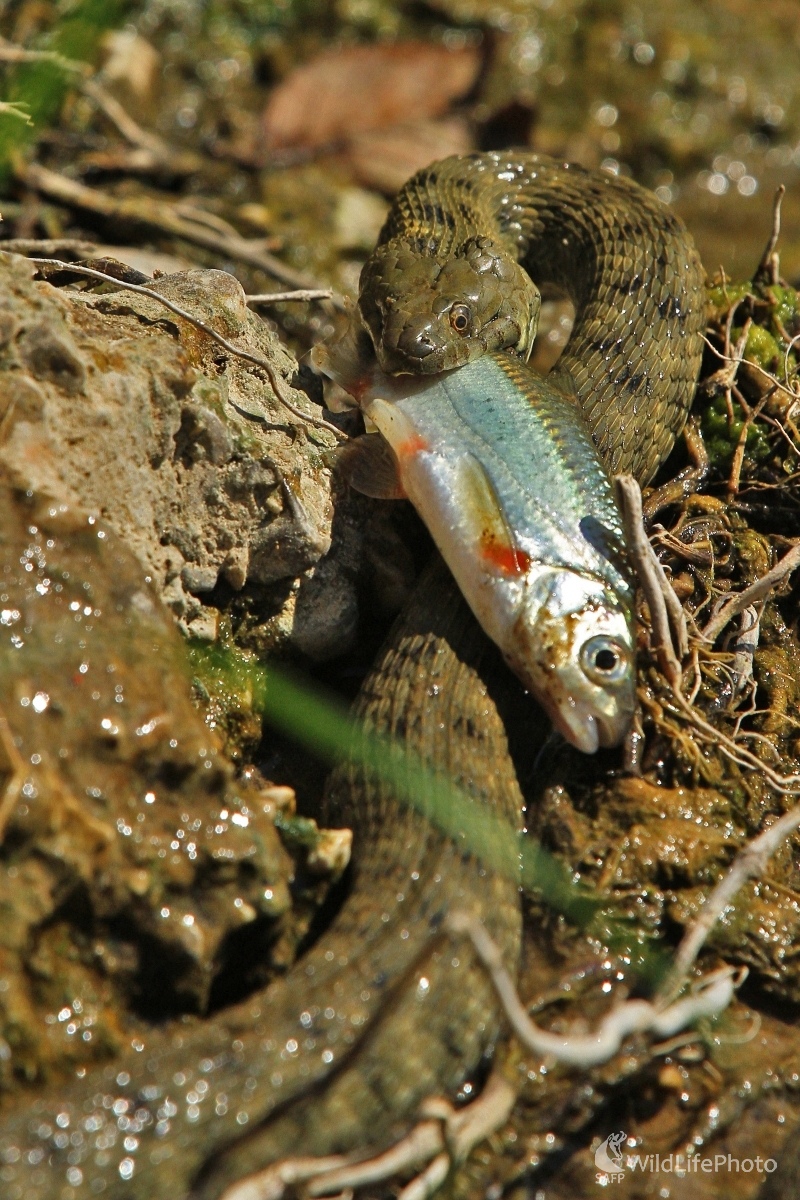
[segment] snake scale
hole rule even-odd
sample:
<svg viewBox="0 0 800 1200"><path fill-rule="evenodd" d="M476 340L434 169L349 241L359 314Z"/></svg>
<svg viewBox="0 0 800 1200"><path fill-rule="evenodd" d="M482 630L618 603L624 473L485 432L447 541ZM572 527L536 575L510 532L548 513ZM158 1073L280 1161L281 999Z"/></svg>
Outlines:
<svg viewBox="0 0 800 1200"><path fill-rule="evenodd" d="M519 955L521 923L517 878L488 869L478 854L446 836L367 772L351 764L336 771L328 787L328 805L355 829L352 890L332 927L282 981L210 1021L153 1036L143 1053L85 1078L13 1119L0 1136L6 1200L74 1200L97 1195L134 1200L218 1200L233 1181L289 1154L327 1154L366 1145L379 1147L407 1129L425 1096L454 1089L494 1040L500 1021L487 981L465 944L429 947L446 911L464 909L482 919L513 970ZM630 470L643 482L652 476L684 422L701 360L705 276L689 235L673 212L633 182L521 151L449 158L419 173L400 192L361 278L360 310L384 369L396 372L436 371L506 345L527 353L539 311L536 284L551 282L567 290L577 311L574 329L561 361L610 472ZM477 625L440 561L430 567L363 686L355 713L370 727L395 738L461 787L473 804L515 833L522 827L523 797L507 735L514 721L531 722L531 705ZM80 1142L63 1149L54 1130L81 1130Z"/></svg>

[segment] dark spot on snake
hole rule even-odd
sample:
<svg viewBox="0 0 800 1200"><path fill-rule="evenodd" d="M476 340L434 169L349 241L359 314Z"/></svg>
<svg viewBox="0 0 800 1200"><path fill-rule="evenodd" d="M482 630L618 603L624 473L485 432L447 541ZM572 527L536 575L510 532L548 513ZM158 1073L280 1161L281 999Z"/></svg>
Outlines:
<svg viewBox="0 0 800 1200"><path fill-rule="evenodd" d="M658 312L662 319L675 318L679 318L683 315L679 297L668 296L658 304Z"/></svg>
<svg viewBox="0 0 800 1200"><path fill-rule="evenodd" d="M423 255L429 254L434 255L438 246L438 242L434 237L419 236L411 240L411 247L417 253Z"/></svg>
<svg viewBox="0 0 800 1200"><path fill-rule="evenodd" d="M440 204L425 203L422 207L423 217L427 220L444 224L449 228L453 228L454 224L454 220L451 213L445 213Z"/></svg>
<svg viewBox="0 0 800 1200"><path fill-rule="evenodd" d="M625 389L629 394L633 394L639 390L640 386L647 378L645 373L641 372L632 376L627 382Z"/></svg>
<svg viewBox="0 0 800 1200"><path fill-rule="evenodd" d="M637 274L629 281L624 281L614 285L617 292L621 295L636 295L643 285L643 281L641 276Z"/></svg>

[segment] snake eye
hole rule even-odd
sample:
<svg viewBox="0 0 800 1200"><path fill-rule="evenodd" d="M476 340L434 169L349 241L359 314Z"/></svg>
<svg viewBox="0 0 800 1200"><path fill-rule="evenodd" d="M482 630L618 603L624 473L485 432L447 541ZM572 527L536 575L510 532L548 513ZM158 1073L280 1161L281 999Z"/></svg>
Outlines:
<svg viewBox="0 0 800 1200"><path fill-rule="evenodd" d="M472 311L468 305L461 303L455 303L450 310L450 322L453 329L461 335L466 334L470 327L472 322Z"/></svg>
<svg viewBox="0 0 800 1200"><path fill-rule="evenodd" d="M582 668L591 681L602 686L618 684L626 677L629 659L627 650L617 641L601 634L590 639L581 646L580 659Z"/></svg>

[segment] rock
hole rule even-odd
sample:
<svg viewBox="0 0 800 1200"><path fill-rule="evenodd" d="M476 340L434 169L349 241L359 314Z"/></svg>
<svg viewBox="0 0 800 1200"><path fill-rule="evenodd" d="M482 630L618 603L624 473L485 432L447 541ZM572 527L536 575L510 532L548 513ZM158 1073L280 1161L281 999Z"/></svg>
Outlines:
<svg viewBox="0 0 800 1200"><path fill-rule="evenodd" d="M10 347L0 372L0 412L6 433L0 456L19 486L102 516L141 560L143 572L174 613L189 625L201 611L195 595L207 595L221 579L236 592L245 591L263 623L280 614L286 603L286 583L310 571L330 549L333 508L328 454L336 444L332 434L311 424L303 425L282 405L269 379L277 379L293 405L313 418L320 412L305 393L291 388L298 364L246 304L240 283L226 272L195 269L155 280L151 288L265 365L237 357L204 331L151 297L120 290L96 295L31 280L35 267L27 260L0 254L4 317ZM328 612L341 611L340 637L344 643L351 635L353 613L337 599ZM342 592L334 570L324 573L334 597Z"/></svg>
<svg viewBox="0 0 800 1200"><path fill-rule="evenodd" d="M248 923L276 921L275 896L285 896L294 868L275 831L276 792L236 779L216 740L191 700L184 646L155 590L144 582L141 564L106 525L80 509L48 508L36 494L19 494L0 465L0 787L0 978L0 1036L13 1050L13 1064L0 1058L0 1091L103 1057L120 1045L123 1015L203 1010L230 937Z"/></svg>

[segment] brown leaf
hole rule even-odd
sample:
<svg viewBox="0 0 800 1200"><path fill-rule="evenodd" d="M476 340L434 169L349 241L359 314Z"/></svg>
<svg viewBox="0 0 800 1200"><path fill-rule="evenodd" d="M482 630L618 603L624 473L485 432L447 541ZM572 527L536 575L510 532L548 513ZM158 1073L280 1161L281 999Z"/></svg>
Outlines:
<svg viewBox="0 0 800 1200"><path fill-rule="evenodd" d="M440 44L409 42L356 46L324 52L292 72L274 92L264 112L263 123L266 146L271 150L299 147L321 147L364 132L442 115L453 101L467 94L476 77L481 59L476 46L449 50Z"/></svg>
<svg viewBox="0 0 800 1200"><path fill-rule="evenodd" d="M468 153L474 148L467 122L456 116L437 121L421 121L361 135L352 139L347 154L353 173L362 185L392 195L418 170L437 160L451 155Z"/></svg>

